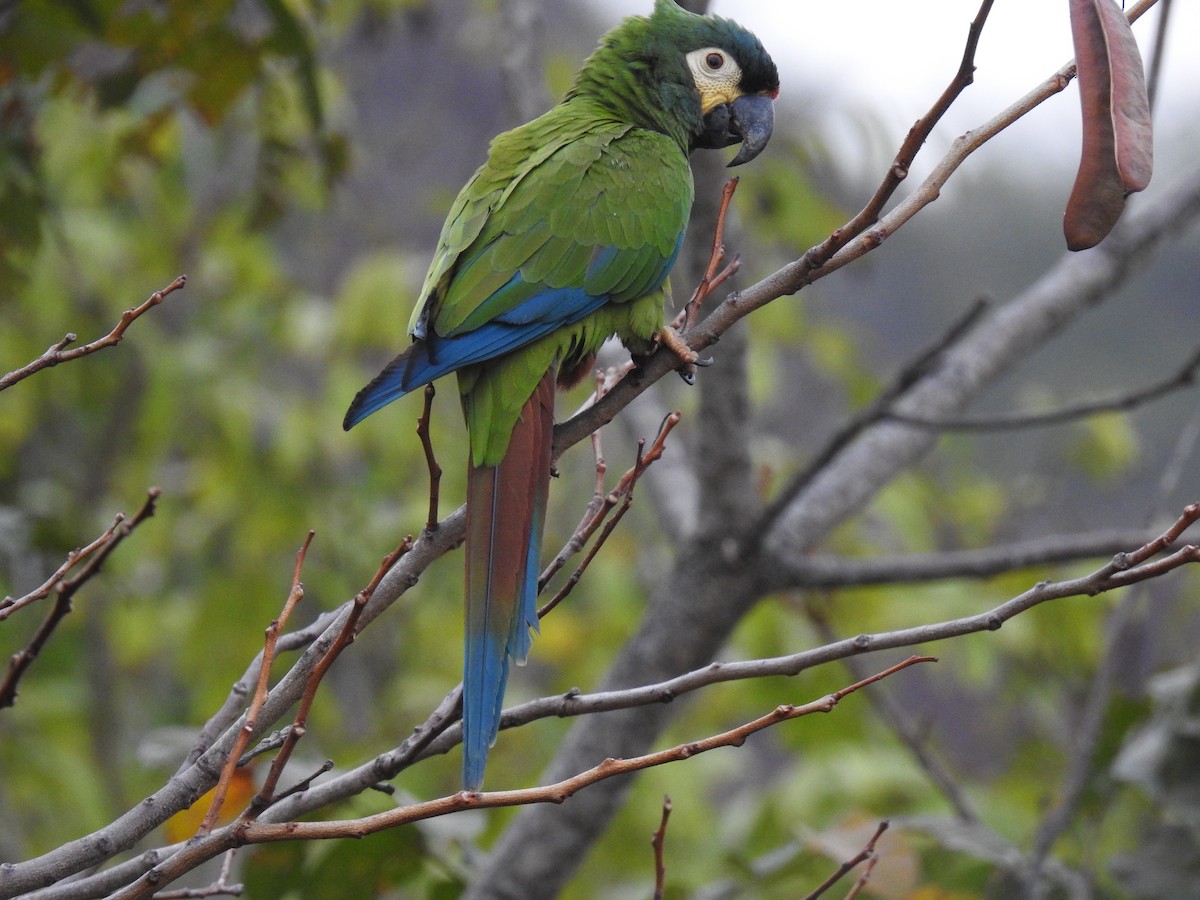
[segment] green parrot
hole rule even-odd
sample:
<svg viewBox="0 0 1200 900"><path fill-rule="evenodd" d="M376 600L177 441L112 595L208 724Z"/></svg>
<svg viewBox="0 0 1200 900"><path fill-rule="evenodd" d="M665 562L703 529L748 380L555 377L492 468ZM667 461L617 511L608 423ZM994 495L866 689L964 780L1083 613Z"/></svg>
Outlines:
<svg viewBox="0 0 1200 900"><path fill-rule="evenodd" d="M445 374L456 371L468 433L465 660L463 686L463 789L481 790L487 756L498 732L509 661L525 662L537 624L536 601L541 537L549 487L555 387L572 384L589 371L599 346L614 333L635 354L645 354L662 338L695 361L663 319L667 277L680 249L694 196L688 153L742 143L730 166L748 162L760 153L770 137L779 85L777 68L757 38L731 20L694 15L670 0L656 0L652 15L629 17L608 33L584 64L563 101L541 116L492 140L486 161L459 194L448 215L410 323L411 344L356 396L343 420L346 430L382 406Z"/></svg>

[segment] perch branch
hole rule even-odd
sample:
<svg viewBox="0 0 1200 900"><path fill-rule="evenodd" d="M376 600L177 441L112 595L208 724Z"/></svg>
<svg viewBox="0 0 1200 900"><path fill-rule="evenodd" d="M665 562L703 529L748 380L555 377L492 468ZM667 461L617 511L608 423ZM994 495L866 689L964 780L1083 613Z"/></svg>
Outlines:
<svg viewBox="0 0 1200 900"><path fill-rule="evenodd" d="M783 296L793 294L873 250L921 210L939 197L942 188L963 162L991 138L1064 89L1074 77L1074 62L1062 67L1039 86L983 124L959 136L923 183L885 216L875 219L910 169L912 160L905 155L927 138L944 113L945 92L911 131L875 195L858 215L800 257L746 289L729 294L717 308L683 336L693 351L704 350L743 317ZM659 351L643 360L636 379L626 378L599 403L555 427L555 457L611 419L634 398L679 365L674 354ZM961 74L971 55L990 2L984 2L972 28L963 60L948 91L963 90ZM1128 20L1135 21L1159 0L1141 0L1127 11Z"/></svg>

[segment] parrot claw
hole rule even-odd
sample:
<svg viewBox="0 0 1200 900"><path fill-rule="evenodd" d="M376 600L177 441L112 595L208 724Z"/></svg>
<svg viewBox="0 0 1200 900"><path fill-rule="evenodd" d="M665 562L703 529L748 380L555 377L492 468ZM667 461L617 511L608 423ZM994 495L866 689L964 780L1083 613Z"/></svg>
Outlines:
<svg viewBox="0 0 1200 900"><path fill-rule="evenodd" d="M668 349L679 359L681 364L678 371L685 383L692 386L695 382L696 368L711 365L712 359L701 359L695 351L690 348L676 329L669 325L665 325L658 334L658 343Z"/></svg>
<svg viewBox="0 0 1200 900"><path fill-rule="evenodd" d="M664 325L657 335L658 343L672 352L684 366L692 366L696 364L698 356L686 343L678 331L669 325Z"/></svg>

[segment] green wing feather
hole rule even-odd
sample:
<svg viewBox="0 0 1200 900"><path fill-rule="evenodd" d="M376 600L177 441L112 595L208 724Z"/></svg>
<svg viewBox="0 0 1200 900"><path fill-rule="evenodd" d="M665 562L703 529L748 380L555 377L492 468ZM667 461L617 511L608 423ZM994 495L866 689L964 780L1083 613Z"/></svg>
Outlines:
<svg viewBox="0 0 1200 900"><path fill-rule="evenodd" d="M444 337L467 333L506 314L548 289L579 288L609 302L580 322L559 329L506 356L460 370L460 384L476 465L494 464L501 458L521 407L549 367L583 359L613 333L642 350L661 325L664 279L685 229L693 193L690 169L678 144L667 136L614 121L596 107L581 100L561 105L541 117L493 140L487 161L458 196L444 229L409 330L421 337L430 332Z"/></svg>

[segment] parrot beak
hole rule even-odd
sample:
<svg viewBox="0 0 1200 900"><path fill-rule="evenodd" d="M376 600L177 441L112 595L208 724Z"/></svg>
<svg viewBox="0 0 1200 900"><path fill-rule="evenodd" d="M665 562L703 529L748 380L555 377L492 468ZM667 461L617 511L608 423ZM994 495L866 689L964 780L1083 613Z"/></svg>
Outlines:
<svg viewBox="0 0 1200 900"><path fill-rule="evenodd" d="M740 96L731 105L731 131L739 136L742 142L739 151L726 166L730 167L741 165L755 158L766 146L773 132L774 118L774 107L772 98L758 94Z"/></svg>
<svg viewBox="0 0 1200 900"><path fill-rule="evenodd" d="M755 158L766 146L773 130L774 110L772 97L760 94L744 95L729 103L714 107L704 118L704 130L692 141L692 148L717 149L729 146L740 141L742 145L735 157L728 163L729 167L743 164Z"/></svg>

